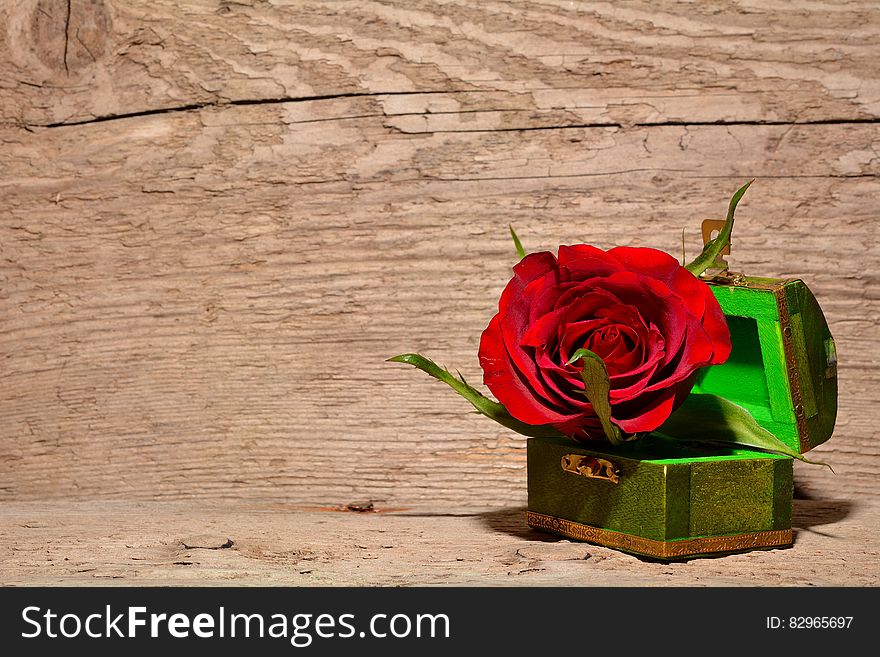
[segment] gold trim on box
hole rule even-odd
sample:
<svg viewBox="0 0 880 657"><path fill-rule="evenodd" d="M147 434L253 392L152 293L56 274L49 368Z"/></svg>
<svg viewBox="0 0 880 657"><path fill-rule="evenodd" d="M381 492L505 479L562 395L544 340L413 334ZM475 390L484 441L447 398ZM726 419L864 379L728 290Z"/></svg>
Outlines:
<svg viewBox="0 0 880 657"><path fill-rule="evenodd" d="M786 546L792 543L793 538L792 529L763 531L733 535L676 540L672 541L659 541L590 526L563 519L534 512L527 511L527 523L531 527L556 533L573 539L585 541L616 549L632 552L660 559L673 559L702 554L739 551L749 549Z"/></svg>
<svg viewBox="0 0 880 657"><path fill-rule="evenodd" d="M784 285L780 285L773 293L777 305L779 320L783 341L783 348L790 388L794 409L799 437L800 447L799 452L803 453L811 450L810 434L803 402L800 381L800 374L796 360L793 331L788 307L788 303Z"/></svg>

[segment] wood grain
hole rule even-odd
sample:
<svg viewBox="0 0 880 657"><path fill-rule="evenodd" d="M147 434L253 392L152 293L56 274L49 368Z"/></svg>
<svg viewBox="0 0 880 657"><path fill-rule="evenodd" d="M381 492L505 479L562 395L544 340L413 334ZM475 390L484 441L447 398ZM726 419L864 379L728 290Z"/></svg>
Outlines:
<svg viewBox="0 0 880 657"><path fill-rule="evenodd" d="M559 0L536 2L361 2L296 2L131 0L126 2L25 0L0 9L7 31L0 47L7 74L0 90L0 118L26 125L78 122L115 115L167 110L183 106L265 101L346 94L470 92L477 96L467 107L476 123L490 115L530 127L538 115L554 126L561 122L767 121L778 122L872 119L880 115L880 79L876 57L880 9L874 2L812 2L807 6L776 1L575 3ZM441 124L460 107L441 97L428 121ZM409 121L422 127L426 119L416 109Z"/></svg>
<svg viewBox="0 0 880 657"><path fill-rule="evenodd" d="M796 464L799 495L827 498L878 496L878 240L875 228L880 168L876 5L816 3L809 13L768 2L728 4L718 15L690 4L577 5L545 3L293 3L83 3L73 0L69 22L44 1L3 6L0 55L0 499L241 500L333 505L364 499L395 507L505 508L525 501L525 440L468 414L466 404L418 373L383 361L398 352L422 351L479 382L475 348L515 260L506 225L513 222L529 250L576 242L652 245L678 255L683 227L691 254L698 248L699 219L722 214L730 193L747 178L759 178L741 205L731 261L750 275L803 276L823 306L840 352L841 404L836 435L817 451L838 473Z"/></svg>
<svg viewBox="0 0 880 657"><path fill-rule="evenodd" d="M187 503L5 503L0 509L0 585L319 585L648 586L878 586L878 509L876 501L869 505L829 500L796 502L794 520L797 541L792 548L673 563L651 562L598 546L566 540L527 528L523 508L508 508L472 515L450 515L447 509L421 515L308 511L284 505L204 506L195 511Z"/></svg>

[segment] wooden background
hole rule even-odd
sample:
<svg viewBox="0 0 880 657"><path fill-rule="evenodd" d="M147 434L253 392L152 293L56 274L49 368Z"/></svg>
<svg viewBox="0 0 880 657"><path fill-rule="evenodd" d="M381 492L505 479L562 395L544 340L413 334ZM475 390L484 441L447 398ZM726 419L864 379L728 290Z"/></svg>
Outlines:
<svg viewBox="0 0 880 657"><path fill-rule="evenodd" d="M620 244L652 245L678 255L683 227L691 255L699 248L698 221L723 214L729 195L748 178L758 179L741 205L732 260L735 268L755 275L804 277L825 310L840 353L841 403L835 436L817 451L837 472L797 464L798 495L824 500L880 498L878 455L878 199L880 195L880 7L874 2L553 2L339 2L27 0L0 5L0 500L11 505L38 500L255 502L331 507L369 500L382 509L472 510L523 506L526 488L524 439L467 412L467 404L417 371L383 360L402 351L422 351L479 382L476 347L516 258L506 228L512 222L529 250L585 241L605 248Z"/></svg>

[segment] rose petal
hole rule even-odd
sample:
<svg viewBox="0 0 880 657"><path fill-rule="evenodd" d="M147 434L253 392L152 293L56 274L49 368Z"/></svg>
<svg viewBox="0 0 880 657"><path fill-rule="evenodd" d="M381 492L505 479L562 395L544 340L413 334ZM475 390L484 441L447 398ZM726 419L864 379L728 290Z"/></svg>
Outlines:
<svg viewBox="0 0 880 657"><path fill-rule="evenodd" d="M567 421L553 424L555 428L565 435L582 440L599 441L605 441L606 439L600 422L596 416L591 412L585 413L574 416Z"/></svg>
<svg viewBox="0 0 880 657"><path fill-rule="evenodd" d="M722 364L728 359L732 348L730 332L726 318L713 294L709 291L710 299L706 299L705 310L702 320L702 325L713 344L714 350L711 364Z"/></svg>
<svg viewBox="0 0 880 657"><path fill-rule="evenodd" d="M526 353L522 346L523 337L529 326L530 302L537 290L543 286L554 288L558 283L558 275L555 258L549 252L537 252L525 257L514 269L515 274L502 293L499 303L499 311L497 315L504 348L508 354L514 370L527 382L530 389L548 405L557 406L564 403L555 393L545 385L530 354Z"/></svg>
<svg viewBox="0 0 880 657"><path fill-rule="evenodd" d="M610 377L631 371L643 362L645 351L642 337L632 327L616 324L615 326L619 334L619 339L613 350L603 357Z"/></svg>
<svg viewBox="0 0 880 657"><path fill-rule="evenodd" d="M604 318L597 318L566 324L560 324L557 328L563 333L558 342L560 363L564 365L569 359L584 343L586 337L593 331L609 324L609 320Z"/></svg>
<svg viewBox="0 0 880 657"><path fill-rule="evenodd" d="M560 326L566 314L566 308L561 308L552 311L539 318L530 325L525 332L520 341L521 346L541 347L550 350L557 344L558 332Z"/></svg>
<svg viewBox="0 0 880 657"><path fill-rule="evenodd" d="M645 321L655 322L664 338L666 355L661 366L664 366L674 358L683 343L689 318L691 317L682 306L678 297L663 283L634 272L620 272L603 279L602 288L609 290L623 302L638 308Z"/></svg>
<svg viewBox="0 0 880 657"><path fill-rule="evenodd" d="M675 390L670 388L651 398L640 397L637 402L630 403L634 406L635 412L634 416L621 418L617 415L622 410L620 406L614 407L612 415L615 423L624 431L628 433L634 433L652 431L664 423L673 410L675 399Z"/></svg>
<svg viewBox="0 0 880 657"><path fill-rule="evenodd" d="M607 252L589 245L581 244L569 246L560 246L558 250L558 264L564 279L573 280L582 280L586 278L604 277L616 272L623 270L622 265Z"/></svg>
<svg viewBox="0 0 880 657"><path fill-rule="evenodd" d="M635 398L645 390L654 378L655 374L664 355L662 348L652 351L652 355L636 370L613 379L610 394L613 404L627 401Z"/></svg>
<svg viewBox="0 0 880 657"><path fill-rule="evenodd" d="M651 248L622 246L610 249L606 254L620 263L620 269L633 272L639 273L647 277L659 280L668 284L670 277L683 268L676 259L667 253Z"/></svg>
<svg viewBox="0 0 880 657"><path fill-rule="evenodd" d="M593 409L587 398L583 393L584 385L579 372L558 366L547 353L537 349L535 359L544 382L569 404L572 409L580 411Z"/></svg>
<svg viewBox="0 0 880 657"><path fill-rule="evenodd" d="M539 425L570 420L572 414L566 414L541 402L531 386L514 366L507 350L502 336L499 316L496 315L482 334L478 355L480 364L484 373L483 379L485 384L500 403L504 405L513 417L529 424Z"/></svg>
<svg viewBox="0 0 880 657"><path fill-rule="evenodd" d="M513 268L514 274L514 278L526 284L549 273L555 273L557 270L557 259L552 253L545 251L531 253L522 258Z"/></svg>

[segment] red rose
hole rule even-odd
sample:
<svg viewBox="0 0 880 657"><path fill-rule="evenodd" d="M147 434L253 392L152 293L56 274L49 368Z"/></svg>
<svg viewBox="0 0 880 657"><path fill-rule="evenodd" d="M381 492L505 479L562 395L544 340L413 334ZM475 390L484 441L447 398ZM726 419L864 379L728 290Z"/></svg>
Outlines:
<svg viewBox="0 0 880 657"><path fill-rule="evenodd" d="M514 418L531 425L551 425L567 435L582 438L601 438L605 434L585 394L580 362L566 364L578 349L586 348L603 358L609 377L613 423L628 434L650 431L660 426L691 391L698 367L725 362L731 350L730 334L723 314L710 289L667 253L648 248L617 247L607 252L588 245L560 246L557 259L550 251L530 254L514 267L514 275L501 296L498 312L482 335L479 353L485 384Z"/></svg>

